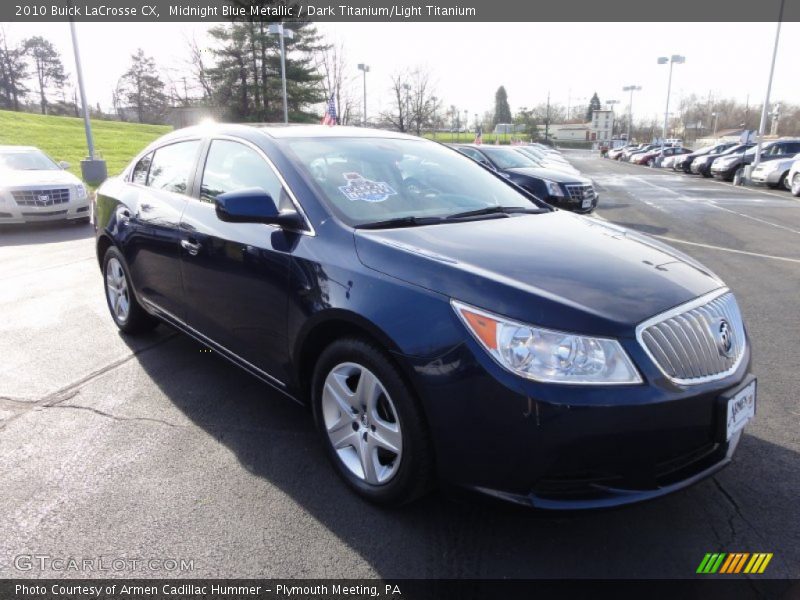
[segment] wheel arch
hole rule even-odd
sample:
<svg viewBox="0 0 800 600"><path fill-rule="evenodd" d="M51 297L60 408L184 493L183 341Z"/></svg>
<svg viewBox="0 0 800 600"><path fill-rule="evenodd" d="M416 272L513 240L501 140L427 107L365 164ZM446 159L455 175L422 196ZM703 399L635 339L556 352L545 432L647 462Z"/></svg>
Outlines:
<svg viewBox="0 0 800 600"><path fill-rule="evenodd" d="M293 348L292 359L295 381L301 399L306 403L311 399L310 388L314 367L320 355L334 341L348 337L355 337L369 340L385 350L418 398L419 394L407 364L396 358L403 354L393 339L377 325L360 315L342 309L330 309L313 317L298 334Z"/></svg>
<svg viewBox="0 0 800 600"><path fill-rule="evenodd" d="M108 248L114 245L113 241L109 235L105 233L101 233L98 237L96 243L96 249L98 264L102 271L103 268L103 260Z"/></svg>

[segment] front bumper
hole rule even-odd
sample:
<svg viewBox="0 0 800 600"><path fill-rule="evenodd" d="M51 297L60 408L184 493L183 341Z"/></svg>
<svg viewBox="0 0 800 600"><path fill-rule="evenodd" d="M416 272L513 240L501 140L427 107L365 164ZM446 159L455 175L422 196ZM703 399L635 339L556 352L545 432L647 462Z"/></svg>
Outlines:
<svg viewBox="0 0 800 600"><path fill-rule="evenodd" d="M599 194L595 191L588 207L583 207L583 199L579 200L561 196L546 196L543 200L549 204L563 210L566 210L580 214L588 214L595 210L598 204L599 198Z"/></svg>
<svg viewBox="0 0 800 600"><path fill-rule="evenodd" d="M90 217L90 201L88 197L84 199L78 199L73 189L69 191L69 201L61 203L54 203L32 206L28 205L20 206L15 200L11 192L0 192L0 224L18 224L53 221L84 219Z"/></svg>
<svg viewBox="0 0 800 600"><path fill-rule="evenodd" d="M716 178L721 179L728 181L732 180L736 172L739 168L743 166L741 163L736 163L732 165L724 167L719 167L713 164L710 170L711 175Z"/></svg>
<svg viewBox="0 0 800 600"><path fill-rule="evenodd" d="M763 171L756 168L751 175L751 180L754 184L776 186L780 183L784 173L781 169L777 169L768 171Z"/></svg>
<svg viewBox="0 0 800 600"><path fill-rule="evenodd" d="M437 360L437 374L423 383L420 389L433 435L441 479L448 485L533 508L568 510L612 507L653 499L694 484L729 464L741 436L737 433L729 442L724 439L724 406L720 397L748 381L750 357L749 350L735 373L719 381L682 387L670 383L659 373L642 368L646 360L632 339L623 344L642 372L645 384L625 386L570 386L541 384L513 376L497 365L471 340ZM430 364L413 365L415 373L431 373Z"/></svg>

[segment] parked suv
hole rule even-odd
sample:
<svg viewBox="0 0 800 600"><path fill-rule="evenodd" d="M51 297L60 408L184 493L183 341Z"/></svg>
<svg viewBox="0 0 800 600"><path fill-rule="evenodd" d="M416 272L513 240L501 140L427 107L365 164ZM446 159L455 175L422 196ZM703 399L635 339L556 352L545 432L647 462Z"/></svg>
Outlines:
<svg viewBox="0 0 800 600"><path fill-rule="evenodd" d="M691 165L694 160L702 156L718 156L723 152L736 145L736 142L724 142L719 144L705 147L683 156L678 157L673 161L672 166L673 170L681 170L685 173L691 173Z"/></svg>
<svg viewBox="0 0 800 600"><path fill-rule="evenodd" d="M753 171L751 175L752 183L765 185L773 189L789 188L788 177L791 168L796 161L800 158L800 154L787 158L783 158L762 162Z"/></svg>
<svg viewBox="0 0 800 600"><path fill-rule="evenodd" d="M691 173L703 175L708 178L712 176L711 172L711 168L715 161L724 158L742 154L755 145L752 143L737 144L718 154L709 154L699 157L692 161L690 168Z"/></svg>
<svg viewBox="0 0 800 600"><path fill-rule="evenodd" d="M741 155L733 155L716 159L711 168L711 176L727 181L732 181L737 174L744 166L752 164L755 158L756 147L754 146ZM765 162L778 159L791 157L800 152L800 139L782 139L762 144L761 161Z"/></svg>

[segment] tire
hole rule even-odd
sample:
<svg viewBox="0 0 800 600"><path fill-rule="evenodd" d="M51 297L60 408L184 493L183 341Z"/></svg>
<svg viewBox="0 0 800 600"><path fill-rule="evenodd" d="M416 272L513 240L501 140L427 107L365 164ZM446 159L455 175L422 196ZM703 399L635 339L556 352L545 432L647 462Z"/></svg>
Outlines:
<svg viewBox="0 0 800 600"><path fill-rule="evenodd" d="M158 320L143 309L137 300L133 291L129 272L124 258L119 250L112 245L107 250L103 260L103 272L106 302L112 318L119 329L127 334L137 334L152 330L159 324Z"/></svg>
<svg viewBox="0 0 800 600"><path fill-rule="evenodd" d="M655 167L655 160L653 159L649 159L648 162L648 166L651 168Z"/></svg>
<svg viewBox="0 0 800 600"><path fill-rule="evenodd" d="M786 174L784 174L777 183L772 184L768 183L768 187L772 189L777 189L784 188L785 186Z"/></svg>
<svg viewBox="0 0 800 600"><path fill-rule="evenodd" d="M323 351L315 366L311 389L314 418L326 453L339 474L351 488L363 498L378 505L395 506L411 502L430 490L433 482L434 466L433 453L422 411L413 392L403 378L398 368L381 348L372 342L357 338L346 338L334 342ZM366 394L363 390L373 390L373 394Z"/></svg>
<svg viewBox="0 0 800 600"><path fill-rule="evenodd" d="M791 191L792 195L796 197L800 197L800 173L796 173L793 177L791 184Z"/></svg>

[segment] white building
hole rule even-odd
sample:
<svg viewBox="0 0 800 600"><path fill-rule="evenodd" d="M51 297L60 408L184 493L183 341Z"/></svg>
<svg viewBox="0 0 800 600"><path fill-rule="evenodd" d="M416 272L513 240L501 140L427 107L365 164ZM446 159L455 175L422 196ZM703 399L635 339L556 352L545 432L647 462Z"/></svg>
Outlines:
<svg viewBox="0 0 800 600"><path fill-rule="evenodd" d="M590 124L590 133L592 141L608 141L612 139L614 123L614 110L594 110L592 114L592 120Z"/></svg>
<svg viewBox="0 0 800 600"><path fill-rule="evenodd" d="M547 129L548 139L555 141L585 141L589 140L590 132L589 126L585 124L550 124ZM545 125L538 124L538 128L540 137L544 137L545 133Z"/></svg>

